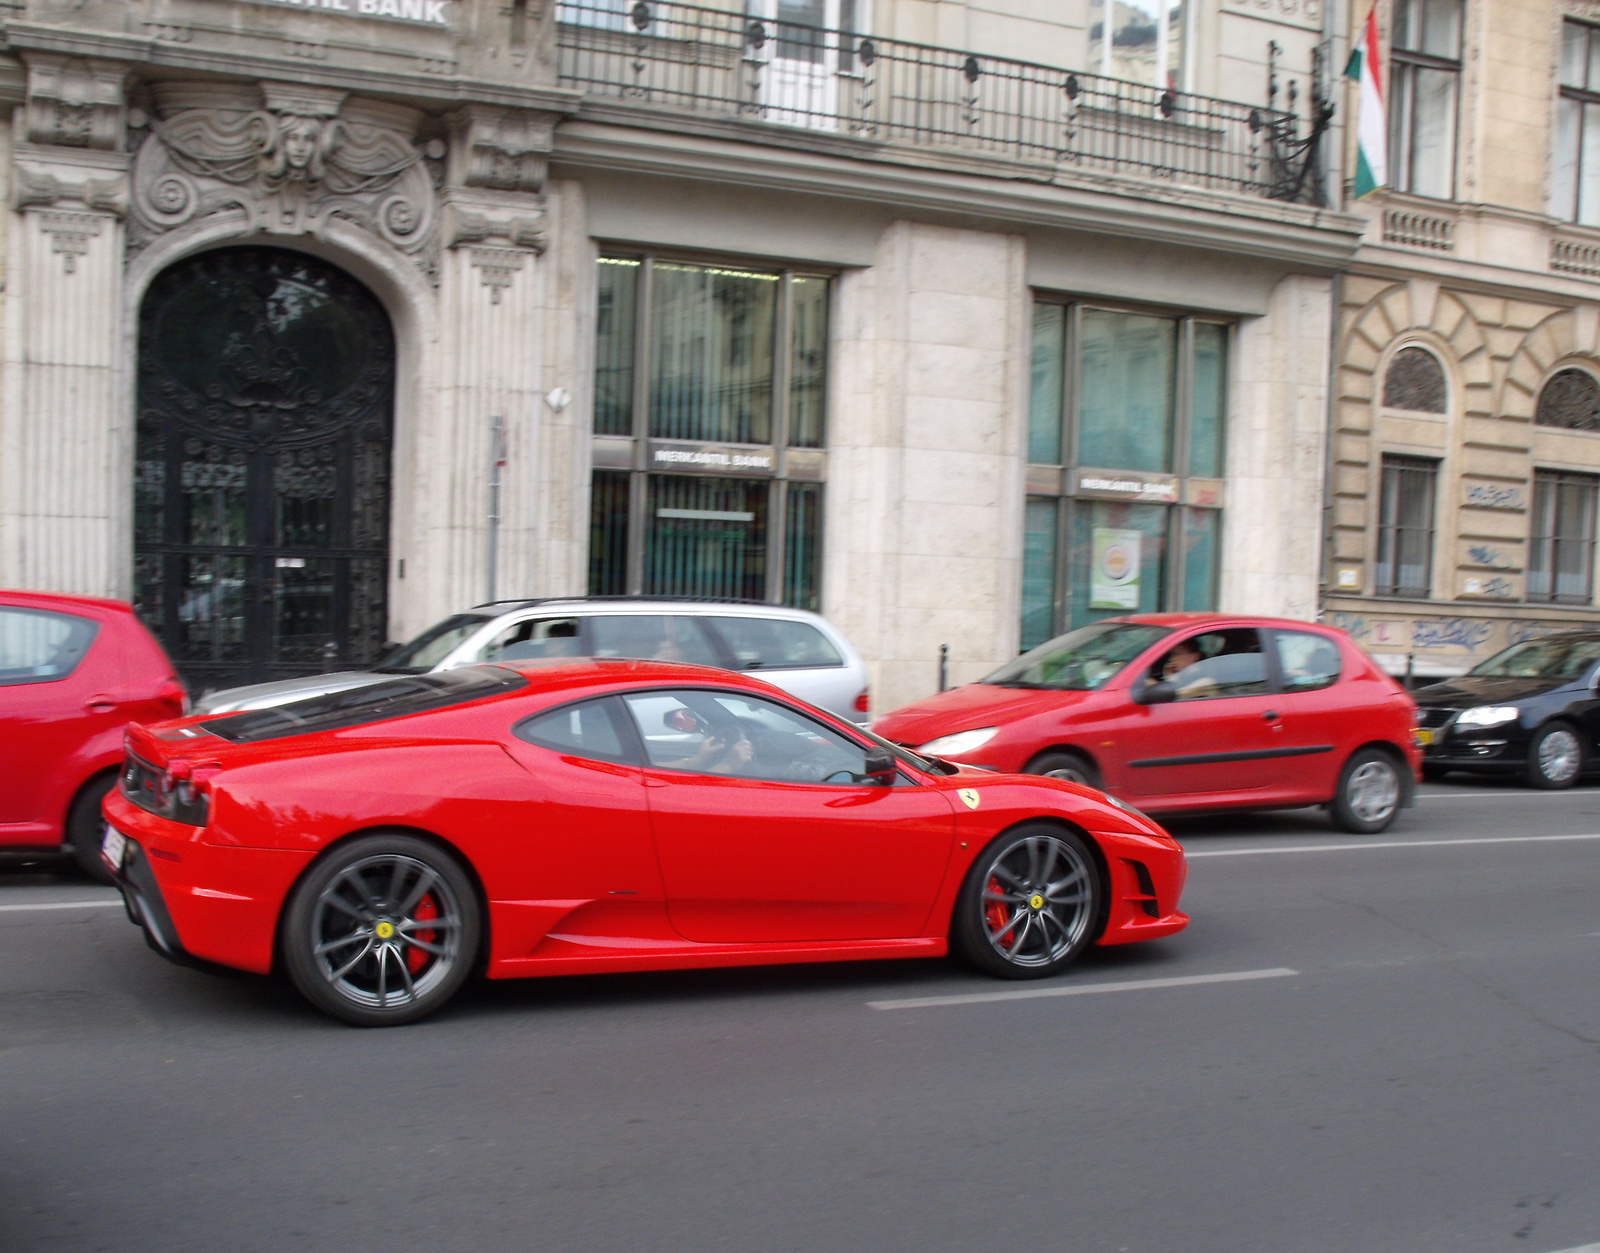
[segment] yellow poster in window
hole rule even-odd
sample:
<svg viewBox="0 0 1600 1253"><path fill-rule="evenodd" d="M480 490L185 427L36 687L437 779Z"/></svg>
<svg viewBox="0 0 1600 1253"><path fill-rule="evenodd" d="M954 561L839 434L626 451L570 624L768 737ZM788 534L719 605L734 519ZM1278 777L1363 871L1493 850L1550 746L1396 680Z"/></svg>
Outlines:
<svg viewBox="0 0 1600 1253"><path fill-rule="evenodd" d="M1140 599L1141 531L1126 529L1094 528L1092 535L1092 554L1090 607L1096 609L1138 609Z"/></svg>

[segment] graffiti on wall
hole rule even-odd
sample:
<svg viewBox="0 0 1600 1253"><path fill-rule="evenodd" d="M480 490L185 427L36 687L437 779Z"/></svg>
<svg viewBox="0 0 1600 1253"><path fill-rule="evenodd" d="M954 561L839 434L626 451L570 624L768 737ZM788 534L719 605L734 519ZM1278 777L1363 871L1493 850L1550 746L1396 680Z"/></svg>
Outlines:
<svg viewBox="0 0 1600 1253"><path fill-rule="evenodd" d="M1493 484L1467 484L1465 491L1465 503L1470 506L1485 508L1519 510L1524 508L1524 499L1521 489Z"/></svg>

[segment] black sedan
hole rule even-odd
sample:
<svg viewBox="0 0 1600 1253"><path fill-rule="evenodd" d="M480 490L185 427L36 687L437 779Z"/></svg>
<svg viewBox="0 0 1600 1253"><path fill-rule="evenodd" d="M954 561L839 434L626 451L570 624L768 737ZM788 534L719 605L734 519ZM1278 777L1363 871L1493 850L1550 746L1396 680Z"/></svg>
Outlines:
<svg viewBox="0 0 1600 1253"><path fill-rule="evenodd" d="M1436 778L1451 770L1522 775L1532 786L1549 789L1567 788L1600 759L1600 632L1563 634L1530 639L1506 649L1460 677L1426 687L1412 693L1419 707L1417 734L1424 748L1424 777Z"/></svg>

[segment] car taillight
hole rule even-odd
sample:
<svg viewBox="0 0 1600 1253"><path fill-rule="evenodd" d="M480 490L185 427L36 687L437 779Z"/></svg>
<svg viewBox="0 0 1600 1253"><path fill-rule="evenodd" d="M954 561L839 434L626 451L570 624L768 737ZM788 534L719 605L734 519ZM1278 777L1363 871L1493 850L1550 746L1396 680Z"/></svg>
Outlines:
<svg viewBox="0 0 1600 1253"><path fill-rule="evenodd" d="M856 711L864 714L870 712L870 689L863 689L855 699L853 707Z"/></svg>
<svg viewBox="0 0 1600 1253"><path fill-rule="evenodd" d="M181 679L169 676L158 688L155 697L156 701L172 711L172 717L184 717L189 712L189 701L187 691Z"/></svg>

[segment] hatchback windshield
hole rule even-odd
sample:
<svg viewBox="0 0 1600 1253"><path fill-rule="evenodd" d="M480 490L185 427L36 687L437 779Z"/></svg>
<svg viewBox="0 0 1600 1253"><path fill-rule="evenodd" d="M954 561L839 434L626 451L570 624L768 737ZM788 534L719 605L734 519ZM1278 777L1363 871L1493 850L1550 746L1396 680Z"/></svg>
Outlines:
<svg viewBox="0 0 1600 1253"><path fill-rule="evenodd" d="M1544 679L1574 679L1580 677L1595 661L1600 660L1600 640L1589 638L1572 638L1552 637L1525 641L1501 652L1470 671L1474 676L1539 678Z"/></svg>
<svg viewBox="0 0 1600 1253"><path fill-rule="evenodd" d="M985 684L1009 687L1063 690L1097 690L1139 654L1170 633L1170 628L1135 623L1101 622L1086 626L1040 645L980 681Z"/></svg>
<svg viewBox="0 0 1600 1253"><path fill-rule="evenodd" d="M470 635L491 619L486 615L457 614L436 624L385 658L375 669L379 673L398 674L423 674L429 672Z"/></svg>

